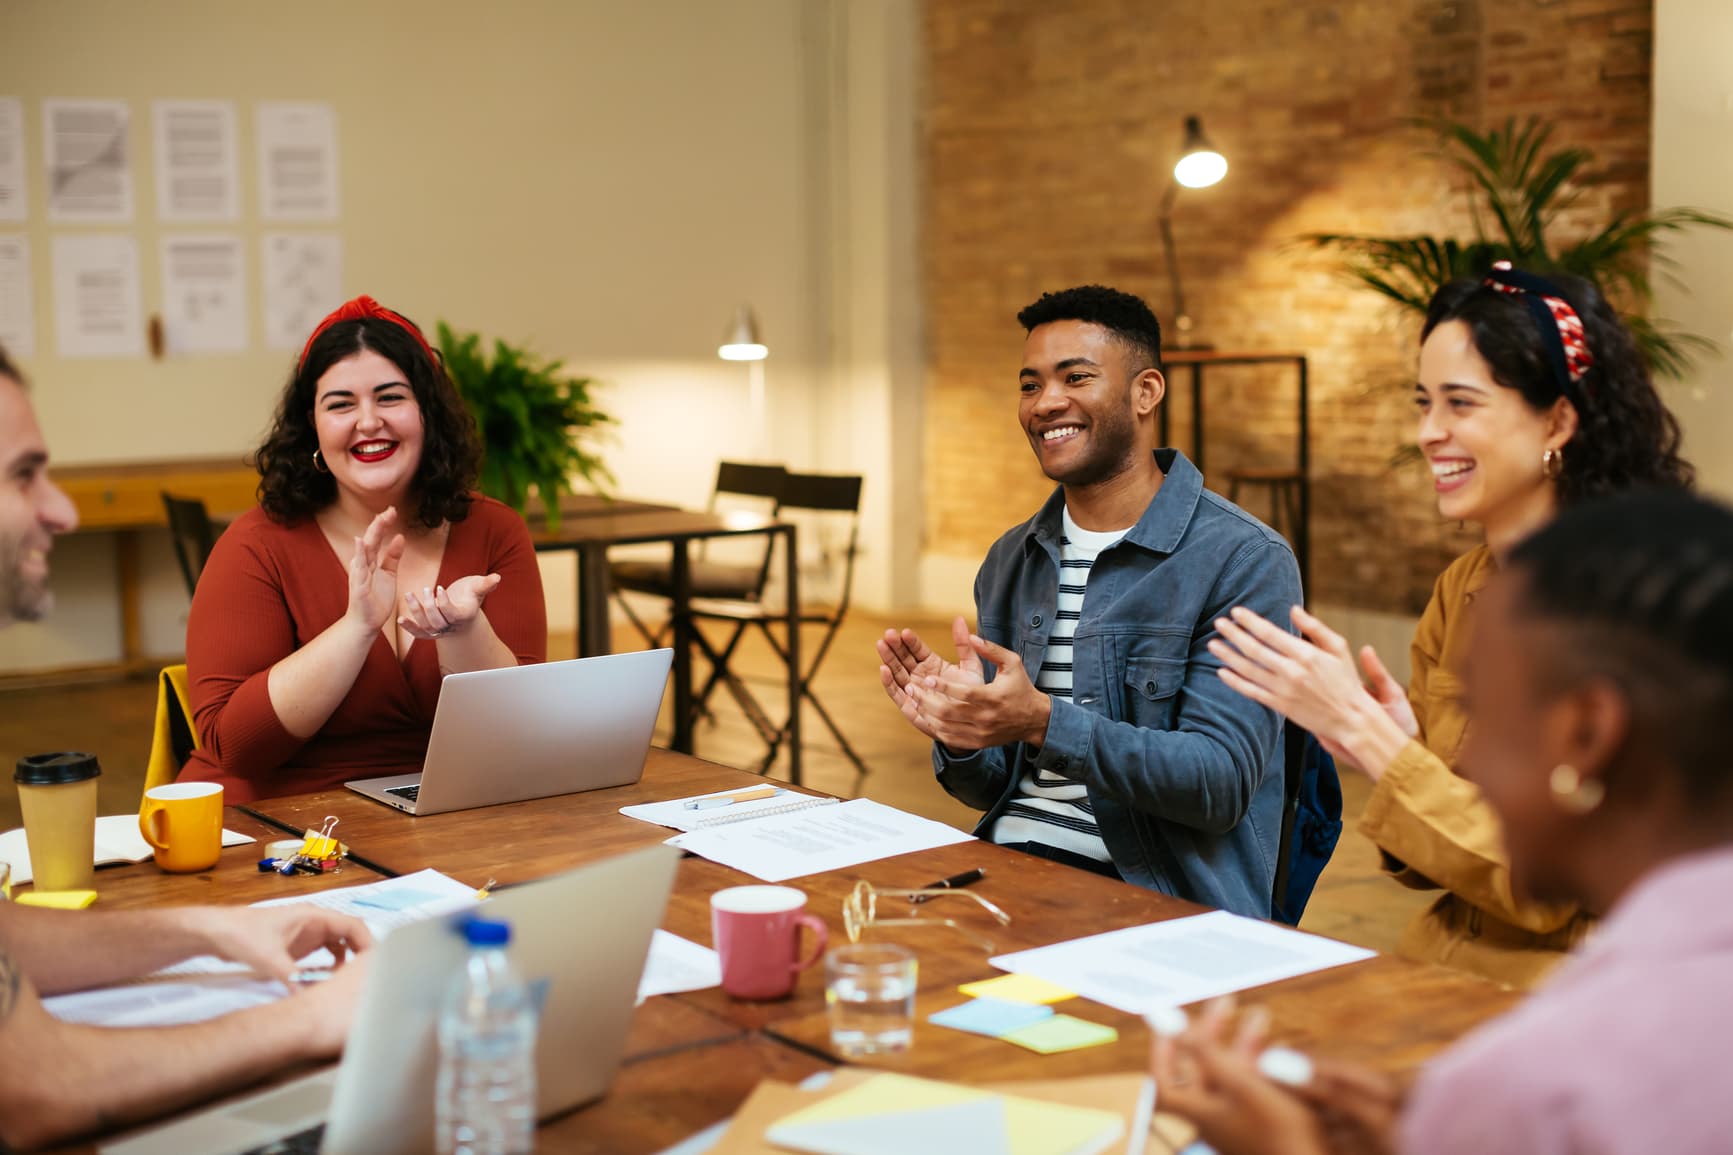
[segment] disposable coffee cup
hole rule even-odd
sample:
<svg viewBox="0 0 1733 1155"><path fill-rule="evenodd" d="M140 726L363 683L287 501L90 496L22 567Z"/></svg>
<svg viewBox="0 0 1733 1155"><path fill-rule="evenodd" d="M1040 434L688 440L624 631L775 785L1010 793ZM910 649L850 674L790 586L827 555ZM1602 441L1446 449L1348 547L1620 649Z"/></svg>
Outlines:
<svg viewBox="0 0 1733 1155"><path fill-rule="evenodd" d="M18 790L35 888L41 891L86 890L94 888L94 833L97 814L99 765L95 755L75 752L59 752L26 756L17 762L14 778Z"/></svg>

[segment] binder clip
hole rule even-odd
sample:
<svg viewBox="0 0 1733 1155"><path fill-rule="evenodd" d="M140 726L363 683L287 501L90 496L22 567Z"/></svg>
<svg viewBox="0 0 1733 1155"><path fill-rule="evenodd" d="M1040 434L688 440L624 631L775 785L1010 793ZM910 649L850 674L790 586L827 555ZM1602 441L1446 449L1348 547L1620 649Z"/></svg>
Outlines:
<svg viewBox="0 0 1733 1155"><path fill-rule="evenodd" d="M316 831L310 828L306 831L300 849L293 855L278 861L276 872L286 875L297 873L315 874L340 871L342 858L347 854L347 848L335 839L332 833L339 820L334 816L327 816L321 828Z"/></svg>

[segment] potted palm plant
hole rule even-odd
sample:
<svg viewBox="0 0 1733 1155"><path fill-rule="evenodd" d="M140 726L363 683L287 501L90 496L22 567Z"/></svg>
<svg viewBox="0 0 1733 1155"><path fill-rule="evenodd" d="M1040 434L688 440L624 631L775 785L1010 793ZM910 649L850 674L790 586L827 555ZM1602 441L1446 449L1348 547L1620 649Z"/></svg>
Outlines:
<svg viewBox="0 0 1733 1155"><path fill-rule="evenodd" d="M1712 342L1646 316L1651 294L1651 266L1663 271L1672 265L1660 242L1691 226L1733 229L1733 220L1692 208L1621 212L1592 234L1564 244L1553 235L1558 218L1578 198L1573 180L1593 163L1593 153L1581 148L1548 148L1553 128L1536 117L1519 125L1514 119L1484 134L1462 124L1447 121L1423 122L1439 132L1441 157L1468 177L1464 194L1474 230L1471 238L1385 237L1324 233L1305 236L1302 243L1342 256L1347 275L1405 308L1423 314L1434 291L1453 279L1484 276L1496 260L1507 259L1520 268L1540 273L1564 272L1592 280L1614 301L1657 375L1682 377L1696 354L1714 347Z"/></svg>
<svg viewBox="0 0 1733 1155"><path fill-rule="evenodd" d="M482 491L524 513L532 493L540 500L549 532L559 528L561 495L577 492L572 479L580 478L600 493L615 480L593 447L614 420L593 402L594 379L565 373L561 362L544 359L526 349L496 339L489 356L478 334L458 332L442 321L437 324L438 343L448 374L478 423L484 452L480 481Z"/></svg>

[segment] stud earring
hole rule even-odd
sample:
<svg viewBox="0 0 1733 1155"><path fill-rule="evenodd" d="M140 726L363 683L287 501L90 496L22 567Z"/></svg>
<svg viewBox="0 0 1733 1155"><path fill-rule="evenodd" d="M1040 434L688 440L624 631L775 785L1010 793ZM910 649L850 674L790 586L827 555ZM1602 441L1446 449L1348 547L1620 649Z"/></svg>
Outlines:
<svg viewBox="0 0 1733 1155"><path fill-rule="evenodd" d="M1555 802L1565 812L1580 816L1593 812L1604 801L1605 787L1600 779L1584 775L1573 766L1561 763L1552 770L1549 780L1549 787Z"/></svg>
<svg viewBox="0 0 1733 1155"><path fill-rule="evenodd" d="M1557 480L1562 473L1563 461L1562 452L1555 448L1548 448L1543 452L1542 463L1543 476L1549 480Z"/></svg>
<svg viewBox="0 0 1733 1155"><path fill-rule="evenodd" d="M319 449L315 449L312 454L312 460L316 470L323 473L330 473L329 469L323 460Z"/></svg>

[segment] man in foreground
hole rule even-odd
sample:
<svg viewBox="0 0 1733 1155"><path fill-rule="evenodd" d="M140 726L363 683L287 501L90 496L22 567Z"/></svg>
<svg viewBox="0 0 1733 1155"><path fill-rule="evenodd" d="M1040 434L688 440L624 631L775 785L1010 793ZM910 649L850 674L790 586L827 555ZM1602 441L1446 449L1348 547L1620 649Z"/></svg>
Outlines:
<svg viewBox="0 0 1733 1155"><path fill-rule="evenodd" d="M987 813L975 833L994 842L1237 913L1268 918L1281 824L1283 789L1281 718L1227 688L1207 647L1218 619L1240 605L1280 622L1301 598L1296 561L1283 538L1204 487L1201 474L1180 452L1156 448L1156 410L1164 396L1159 323L1140 299L1097 285L1045 295L1018 315L1026 331L1018 417L1041 468L1059 487L1035 517L1005 534L990 550L975 582L978 635L959 616L952 629L957 661L946 661L912 631L889 631L878 646L884 688L910 723L933 740L936 776L948 793Z"/></svg>
<svg viewBox="0 0 1733 1155"><path fill-rule="evenodd" d="M340 960L371 943L361 922L310 905L266 909L198 907L132 912L53 911L0 902L0 1146L25 1149L149 1118L250 1083L291 1064L334 1057L341 1051L354 1008L362 967L342 966L331 980L279 1002L197 1024L164 1028L107 1029L64 1023L48 1014L39 997L135 978L189 957L211 955L248 965L262 975L289 981L296 960L325 946ZM47 476L48 452L19 373L0 351L0 627L42 617L51 606L48 559L54 536L76 527L74 506Z"/></svg>

